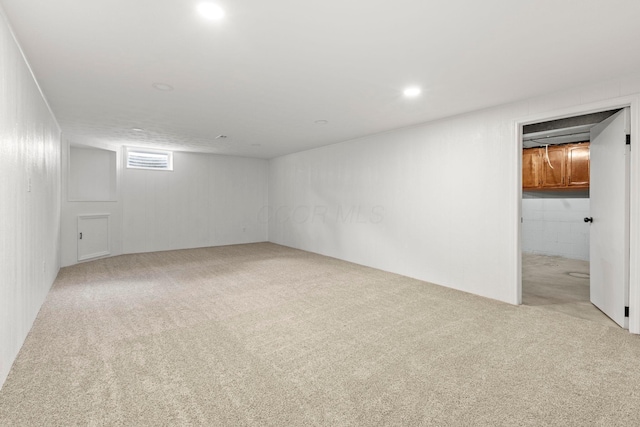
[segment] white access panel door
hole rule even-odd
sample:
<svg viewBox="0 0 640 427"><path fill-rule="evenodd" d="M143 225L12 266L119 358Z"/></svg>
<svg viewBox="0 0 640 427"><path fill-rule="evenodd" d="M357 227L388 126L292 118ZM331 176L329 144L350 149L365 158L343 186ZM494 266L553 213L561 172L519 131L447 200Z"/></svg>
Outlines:
<svg viewBox="0 0 640 427"><path fill-rule="evenodd" d="M95 214L91 215L78 215L78 261L81 261L103 256L110 254L109 235L109 214Z"/></svg>
<svg viewBox="0 0 640 427"><path fill-rule="evenodd" d="M620 326L628 329L628 319L625 315L625 309L628 305L629 279L629 218L628 189L629 183L628 158L628 147L626 143L626 135L628 127L628 109L624 109L592 128L591 132L590 155L590 210L592 221L590 227L590 294L591 302Z"/></svg>

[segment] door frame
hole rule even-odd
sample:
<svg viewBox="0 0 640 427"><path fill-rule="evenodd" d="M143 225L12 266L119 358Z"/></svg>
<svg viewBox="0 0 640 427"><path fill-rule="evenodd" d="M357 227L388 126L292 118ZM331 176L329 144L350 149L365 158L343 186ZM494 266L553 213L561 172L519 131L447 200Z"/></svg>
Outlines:
<svg viewBox="0 0 640 427"><path fill-rule="evenodd" d="M630 232L629 241L630 245L629 284L629 332L640 335L640 144L639 130L640 120L640 94L636 94L561 109L538 113L514 120L515 140L514 149L516 153L517 165L515 196L516 203L513 227L515 231L516 263L514 283L512 296L518 305L522 304L522 177L523 129L524 125L610 110L620 108L630 107L630 122L631 142L630 171L629 181L630 189L629 211L630 217Z"/></svg>

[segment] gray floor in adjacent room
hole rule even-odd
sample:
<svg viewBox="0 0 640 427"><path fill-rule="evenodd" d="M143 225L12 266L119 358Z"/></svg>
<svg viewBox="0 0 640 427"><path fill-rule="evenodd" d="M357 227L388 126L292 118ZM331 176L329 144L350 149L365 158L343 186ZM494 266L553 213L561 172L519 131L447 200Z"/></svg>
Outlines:
<svg viewBox="0 0 640 427"><path fill-rule="evenodd" d="M370 268L269 243L117 256L62 269L36 320L0 393L0 426L345 426L640 426L640 372L633 362L640 359L640 338L623 330L535 306L515 306Z"/></svg>
<svg viewBox="0 0 640 427"><path fill-rule="evenodd" d="M523 304L566 314L575 317L588 320L609 326L620 327L611 320L590 302L589 262L581 260L577 260L556 256L522 253L522 300Z"/></svg>

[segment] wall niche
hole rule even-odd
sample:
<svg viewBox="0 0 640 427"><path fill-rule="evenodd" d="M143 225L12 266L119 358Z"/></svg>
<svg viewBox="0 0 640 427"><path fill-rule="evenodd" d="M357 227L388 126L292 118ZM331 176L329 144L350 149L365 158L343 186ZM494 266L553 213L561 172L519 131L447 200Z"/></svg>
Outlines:
<svg viewBox="0 0 640 427"><path fill-rule="evenodd" d="M68 191L68 200L77 202L88 201L117 201L117 181L116 152L99 148L71 145L69 148L69 168Z"/></svg>

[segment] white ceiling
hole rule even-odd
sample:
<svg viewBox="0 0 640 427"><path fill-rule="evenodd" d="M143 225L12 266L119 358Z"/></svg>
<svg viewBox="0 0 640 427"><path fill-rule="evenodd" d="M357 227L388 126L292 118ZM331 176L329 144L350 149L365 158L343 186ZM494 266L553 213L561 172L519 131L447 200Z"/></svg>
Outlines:
<svg viewBox="0 0 640 427"><path fill-rule="evenodd" d="M75 143L110 143L158 146L184 150L269 158L593 82L640 70L640 55L634 47L640 39L640 0L629 0L233 0L216 1L227 11L223 22L205 21L195 11L198 0L0 0L67 139ZM409 84L422 86L423 94L415 99L403 99L402 90ZM172 85L175 89L167 93L152 88L154 81ZM318 120L328 120L328 125L314 124ZM222 133L227 139L214 139Z"/></svg>

